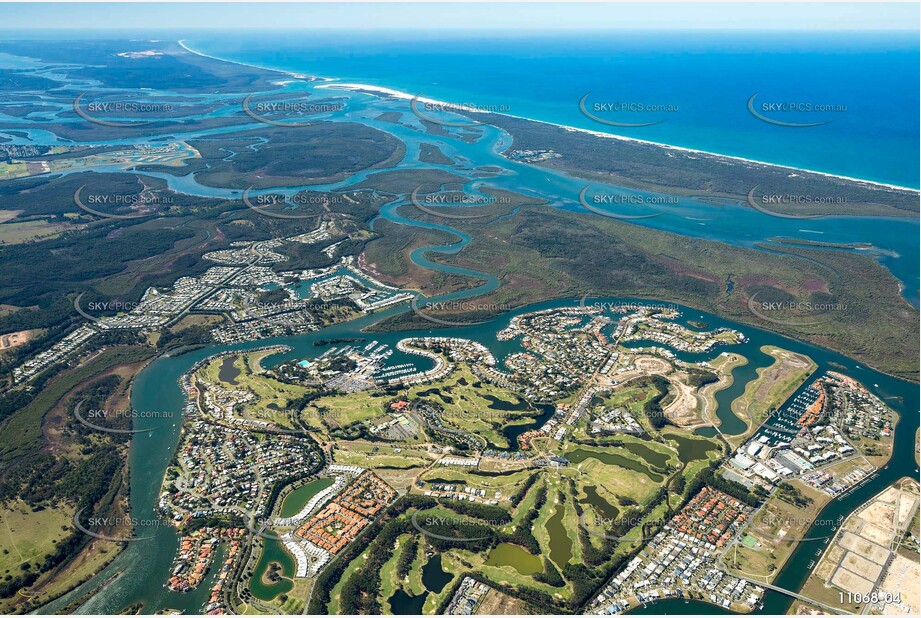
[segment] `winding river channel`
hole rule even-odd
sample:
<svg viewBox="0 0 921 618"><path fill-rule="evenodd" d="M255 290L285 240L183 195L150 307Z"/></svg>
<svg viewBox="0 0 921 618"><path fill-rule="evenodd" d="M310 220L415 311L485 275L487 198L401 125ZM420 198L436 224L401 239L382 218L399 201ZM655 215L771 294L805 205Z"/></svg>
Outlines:
<svg viewBox="0 0 921 618"><path fill-rule="evenodd" d="M477 325L395 333L362 333L367 326L410 309L398 307L304 335L225 346L217 345L155 360L135 378L131 405L140 412L130 450L132 516L138 521L136 537L105 570L79 588L41 609L49 614L97 590L78 608L80 613L111 614L140 602L148 614L169 608L197 614L207 597L209 579L191 594L171 593L164 586L178 542L175 529L156 520L155 512L164 472L177 447L185 402L178 380L199 360L221 352L284 344L292 351L271 357L267 362L317 357L332 345L314 346L315 341L361 336L394 347L401 338L433 334L468 338L486 345L500 360L519 348L517 342L497 342L496 335L515 314L578 303L578 298L529 305ZM578 195L587 183L562 173L513 161L500 154L511 145L511 136L495 127L479 126L480 137L470 142L423 132L421 123L408 112L407 101L336 88L330 83L316 95L346 97L345 109L315 118L336 122L357 121L389 133L407 144L406 155L393 170L440 169L465 177L464 189L473 194L486 187L514 191L545 200L553 207L580 210ZM659 216L636 223L687 235L749 247L773 237L795 237L839 243L870 243L868 252L889 268L902 283L908 300L918 303L918 220L872 217L827 217L806 222L769 216L742 205L716 206L684 197ZM683 307L680 323L701 319L711 327L727 326L745 333L749 341L727 348L748 358L748 364L735 368L733 385L717 394L720 431L731 436L745 430L745 423L731 413L730 404L772 359L759 349L770 344L810 356L818 365L818 371L839 370L860 381L900 414L891 463L845 495L835 498L818 517L819 522L837 521L902 476L916 477L914 438L919 422L919 386L879 373L835 352ZM478 278L482 285L429 300L455 300L484 294L499 285L494 276L433 262L426 254L459 252L471 237L448 226L407 219L396 212L407 196L395 194L378 216L395 223L445 231L458 237L456 243L418 249L410 256L419 267ZM804 536L818 540L801 542L774 584L796 592L810 575L806 566L835 531L834 525L819 523ZM240 190L209 187L198 183L194 175L148 174L163 179L174 191L206 197L240 198ZM266 189L261 192L294 194L303 189L338 191L367 179L376 169L330 184ZM662 601L637 612L712 613L713 607L679 601ZM457 164L439 165L419 162L420 146L432 142ZM172 140L202 139L243 128L257 128L258 122L190 134L170 133ZM793 599L780 593L768 592L762 612L783 614ZM25 143L60 143L57 137L36 127L13 139ZM653 195L599 184L597 189L626 195ZM314 84L292 83L285 86L287 92L314 91ZM700 356L675 352L679 358L696 361L715 357L721 349ZM421 362L395 350L389 364ZM381 112L404 111L399 123L380 120ZM95 171L125 172L124 166L100 166ZM621 303L640 299L592 299L592 302ZM140 139L103 142L129 145ZM500 171L483 175L487 165ZM628 206L641 215L645 206Z"/></svg>
<svg viewBox="0 0 921 618"><path fill-rule="evenodd" d="M133 603L143 603L147 614L169 607L195 613L200 609L207 593L207 585L185 595L169 592L164 586L177 545L177 535L172 527L157 524L154 515L163 474L176 448L185 400L178 381L197 361L216 353L282 344L292 347L290 352L273 356L268 364L291 358L314 358L333 345L314 346L316 340L360 336L394 346L401 338L432 334L463 337L482 342L500 359L519 349L516 342L496 342L496 335L514 315L552 307L576 305L579 299L540 303L505 314L483 324L430 331L391 333L362 333L362 329L385 318L408 309L398 308L299 336L264 340L231 346L212 346L174 357L160 357L138 375L132 395L133 406L141 413L135 428L146 430L133 437L130 454L132 514L140 523L134 535L146 538L132 542L106 570L71 594L44 608L47 613L121 573L79 609L86 613L114 613ZM801 543L775 582L777 586L796 591L810 573L805 567L817 550L825 548L824 539L834 534L835 525L822 524L849 513L901 476L918 476L914 456L914 435L919 425L919 387L869 369L837 353L751 327L737 325L710 314L682 307L683 315L678 321L686 325L688 320L705 320L711 328L721 326L735 327L747 335L749 341L725 348L746 356L750 362L735 369L733 386L718 393L718 414L724 434L744 432L745 424L732 414L729 404L760 367L768 366L773 360L760 350L761 346L774 345L810 356L819 366L817 371L842 370L863 383L901 415L895 435L895 450L890 464L850 492L833 500L817 519L820 523L803 536L818 539ZM704 609L691 603L664 601L648 608L652 612L698 612ZM786 595L768 592L763 612L783 614L792 599ZM592 299L607 303L634 302L638 299ZM389 363L407 362L396 351ZM708 355L693 356L713 358L722 348L718 348Z"/></svg>
<svg viewBox="0 0 921 618"><path fill-rule="evenodd" d="M860 246L850 249L872 257L888 268L900 280L905 298L917 306L919 302L919 220L915 218L832 216L803 220L769 215L739 203L715 204L694 198L669 196L587 181L550 169L536 166L503 155L514 143L510 133L489 125L477 125L474 135L448 127L445 135L431 134L411 111L408 100L338 86L335 80L326 82L287 81L276 93L278 97L304 95L343 103L341 109L309 115L310 121L357 122L389 134L406 144L405 157L388 170L439 170L460 176L466 193L482 196L481 189L490 188L517 192L549 203L552 207L584 212L578 196L588 187L591 195L617 196L618 206L600 205L599 210L613 209L620 215L646 215L655 212L662 216L631 220L632 223L703 239L752 248L761 242L780 247L785 243L770 239L791 239ZM248 93L197 96L160 90L159 95L191 104L216 102L225 105L215 110L183 116L184 121L241 116L240 98ZM167 126L161 135L147 137L147 144L161 145L165 142L217 138L229 133L257 129L266 126L244 116L232 126L192 131ZM85 122L82 118L57 117L55 112L42 112L33 119L16 119L36 126L8 135L9 144L71 144L42 127L50 120L65 123ZM204 197L239 199L243 191L200 184L195 174L177 175L170 173L144 171L145 175L162 179L174 191ZM293 195L302 190L335 191L349 188L384 170L378 169L363 171L336 182L289 187L276 187L251 191L254 196L267 193ZM422 144L434 144L454 163L446 164L420 161ZM398 203L406 203L407 195L395 195L389 212L381 212L382 216L405 224L395 212ZM146 140L140 138L97 140L93 144L133 146ZM124 172L125 165L96 165L92 169L99 172ZM381 119L387 114L400 114L397 122ZM96 86L80 86L91 98ZM82 167L54 173L59 174L80 173ZM61 104L52 98L42 102L57 107ZM435 223L420 226L451 230ZM249 148L259 150L258 142Z"/></svg>

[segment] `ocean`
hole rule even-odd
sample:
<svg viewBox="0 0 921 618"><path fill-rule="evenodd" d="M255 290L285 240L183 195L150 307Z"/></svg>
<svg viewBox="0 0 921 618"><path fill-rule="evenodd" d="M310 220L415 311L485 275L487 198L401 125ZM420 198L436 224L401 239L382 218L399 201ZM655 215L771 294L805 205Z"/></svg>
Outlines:
<svg viewBox="0 0 921 618"><path fill-rule="evenodd" d="M919 188L919 47L917 33L807 32L774 33L704 32L612 32L607 34L519 36L497 33L493 36L409 32L369 34L325 31L321 33L198 35L185 41L194 50L230 60L350 82L386 87L445 101L472 104L519 116L683 147L912 188ZM620 123L658 123L640 127L612 126L587 117L578 105L585 96L584 109L602 120ZM747 105L754 94L753 109L766 119L795 124L825 123L818 126L783 126L756 118Z"/></svg>

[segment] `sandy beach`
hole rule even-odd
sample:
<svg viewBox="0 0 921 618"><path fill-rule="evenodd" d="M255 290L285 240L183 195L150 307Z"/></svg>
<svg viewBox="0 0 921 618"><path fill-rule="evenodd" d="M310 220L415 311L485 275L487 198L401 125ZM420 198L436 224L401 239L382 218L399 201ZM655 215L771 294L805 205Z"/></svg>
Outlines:
<svg viewBox="0 0 921 618"><path fill-rule="evenodd" d="M466 113L479 114L494 114L560 128L568 131L589 134L599 138L612 139L656 147L686 154L719 159L731 162L745 164L756 167L766 167L789 170L794 177L796 173L811 174L852 182L867 188L905 191L921 194L917 189L824 172L717 153L628 137L520 116L503 112L486 111L453 103L415 95L387 87L355 83L339 83L334 80L327 80L327 83L321 84L317 88L367 91L402 99L411 100L415 98L420 102L459 109Z"/></svg>
<svg viewBox="0 0 921 618"><path fill-rule="evenodd" d="M309 79L325 82L315 87L319 89L336 89L368 92L406 100L416 99L420 102L446 107L452 107L470 114L495 114L559 128L573 132L579 132L606 139L610 139L656 147L690 156L705 157L753 167L762 167L789 170L792 177L798 174L810 174L855 183L862 187L876 190L905 191L921 195L918 189L818 171L701 150L628 137L520 116L503 112L488 111L412 94L392 88L367 84L343 82L338 82L335 78L305 75L270 67L265 67L216 57L196 51L180 40L178 44L188 52L211 59L281 73L297 79Z"/></svg>

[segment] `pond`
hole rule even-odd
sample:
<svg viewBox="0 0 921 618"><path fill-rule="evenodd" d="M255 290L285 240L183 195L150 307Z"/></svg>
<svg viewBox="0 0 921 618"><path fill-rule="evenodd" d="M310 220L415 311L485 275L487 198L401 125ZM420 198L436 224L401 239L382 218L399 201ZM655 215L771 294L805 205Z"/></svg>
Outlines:
<svg viewBox="0 0 921 618"><path fill-rule="evenodd" d="M393 615L418 615L422 614L422 608L429 593L426 591L418 595L413 595L409 594L400 588L390 597L389 601Z"/></svg>
<svg viewBox="0 0 921 618"><path fill-rule="evenodd" d="M552 517L547 521L546 528L549 535L550 555L550 559L561 569L572 559L572 542L566 531L563 521L565 513L565 504L558 504Z"/></svg>
<svg viewBox="0 0 921 618"><path fill-rule="evenodd" d="M663 453L648 446L637 442L624 442L621 447L641 457L651 465L660 468L665 467L671 457L668 453Z"/></svg>
<svg viewBox="0 0 921 618"><path fill-rule="evenodd" d="M580 448L575 450L567 452L564 456L571 462L575 464L579 464L590 458L594 458L607 465L615 465L630 470L642 473L649 477L652 481L657 483L663 480L662 476L653 472L637 460L628 458L618 453L602 452Z"/></svg>
<svg viewBox="0 0 921 618"><path fill-rule="evenodd" d="M281 506L279 514L280 517L291 517L295 515L317 494L333 484L333 480L329 478L317 478L295 489L286 495Z"/></svg>
<svg viewBox="0 0 921 618"><path fill-rule="evenodd" d="M619 512L619 508L611 504L599 494L595 486L586 485L583 488L586 494L586 502L595 508L604 518L612 520L617 519Z"/></svg>
<svg viewBox="0 0 921 618"><path fill-rule="evenodd" d="M707 459L710 452L719 450L719 446L707 440L698 439L672 433L662 434L667 439L673 441L677 444L679 456L682 462L687 463L698 460Z"/></svg>
<svg viewBox="0 0 921 618"><path fill-rule="evenodd" d="M223 359L220 369L218 377L220 381L233 385L238 385L236 379L242 371L235 366L236 356L228 356Z"/></svg>
<svg viewBox="0 0 921 618"><path fill-rule="evenodd" d="M293 587L293 582L289 578L293 577L296 571L294 561L284 548L280 541L270 538L264 538L263 550L250 581L249 587L254 596L265 601L270 601L280 594L290 591ZM279 574L284 578L272 583L265 583L264 576L273 562L281 566Z"/></svg>
<svg viewBox="0 0 921 618"><path fill-rule="evenodd" d="M533 575L543 571L543 565L540 558L533 555L520 546L509 543L501 543L494 548L490 553L485 564L489 566L495 566L499 567L510 566L523 575Z"/></svg>
<svg viewBox="0 0 921 618"><path fill-rule="evenodd" d="M453 578L453 574L444 571L442 565L442 560L441 555L435 555L427 562L422 571L422 581L427 590L437 594L441 592L444 588Z"/></svg>
<svg viewBox="0 0 921 618"><path fill-rule="evenodd" d="M426 589L418 595L413 595L400 588L388 599L393 615L421 615L424 604L430 593L440 593L449 582L453 579L454 575L443 570L441 555L434 555L425 565L422 570L422 582Z"/></svg>

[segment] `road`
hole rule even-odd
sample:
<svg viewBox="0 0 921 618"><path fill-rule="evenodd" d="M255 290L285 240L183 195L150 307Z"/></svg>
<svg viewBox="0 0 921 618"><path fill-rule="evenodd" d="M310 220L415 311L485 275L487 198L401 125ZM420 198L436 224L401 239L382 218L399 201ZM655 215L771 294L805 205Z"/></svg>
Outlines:
<svg viewBox="0 0 921 618"><path fill-rule="evenodd" d="M734 574L735 576L745 580L753 584L791 597L819 607L833 614L845 615L849 615L849 612L820 603L814 600L783 588L749 579L740 575Z"/></svg>

